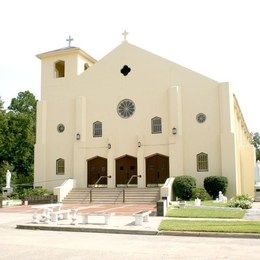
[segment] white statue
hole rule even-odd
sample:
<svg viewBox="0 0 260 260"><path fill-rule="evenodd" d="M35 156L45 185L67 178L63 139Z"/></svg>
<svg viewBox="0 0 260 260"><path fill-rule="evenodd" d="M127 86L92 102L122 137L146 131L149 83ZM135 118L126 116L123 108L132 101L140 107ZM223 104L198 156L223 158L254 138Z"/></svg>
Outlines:
<svg viewBox="0 0 260 260"><path fill-rule="evenodd" d="M259 185L260 185L260 161L258 160L257 160L255 168L255 183Z"/></svg>
<svg viewBox="0 0 260 260"><path fill-rule="evenodd" d="M215 202L227 203L227 197L223 195L222 191L219 191L219 196L217 197Z"/></svg>
<svg viewBox="0 0 260 260"><path fill-rule="evenodd" d="M11 175L12 175L10 171L8 170L7 169L6 178L6 187L4 188L11 188L10 184L11 182Z"/></svg>
<svg viewBox="0 0 260 260"><path fill-rule="evenodd" d="M219 191L219 195L218 198L219 200L217 201L222 202L223 202L223 195L222 191Z"/></svg>

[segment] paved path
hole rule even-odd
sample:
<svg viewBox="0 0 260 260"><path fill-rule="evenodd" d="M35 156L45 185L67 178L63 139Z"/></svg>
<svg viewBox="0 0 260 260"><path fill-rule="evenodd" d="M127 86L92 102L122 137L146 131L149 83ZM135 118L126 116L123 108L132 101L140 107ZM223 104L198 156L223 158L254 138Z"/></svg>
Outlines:
<svg viewBox="0 0 260 260"><path fill-rule="evenodd" d="M224 238L200 237L180 237L135 235L86 233L80 233L76 232L19 230L15 229L16 224L25 222L31 219L32 210L29 206L0 209L0 242L1 260L10 259L51 259L116 259L150 259L235 259L259 259L260 251L260 239ZM95 206L97 210L113 210L117 209L121 213L114 218L123 218L133 220L132 213L145 206L130 206L131 210L117 205ZM94 208L82 206L83 211L93 210ZM79 208L79 205L74 206Z"/></svg>
<svg viewBox="0 0 260 260"><path fill-rule="evenodd" d="M114 212L119 216L131 216L135 213L140 212L138 211L148 210L152 211L152 215L156 215L156 206L153 204L84 204L86 205L78 204L64 204L62 207L65 209L73 209L77 208L80 212L84 213L91 212ZM30 205L26 206L22 205L24 206L17 206L0 208L0 214L3 213L27 213L29 214L33 212L33 211Z"/></svg>
<svg viewBox="0 0 260 260"><path fill-rule="evenodd" d="M245 220L260 220L260 209L256 208L251 208L253 209L248 209L244 217Z"/></svg>

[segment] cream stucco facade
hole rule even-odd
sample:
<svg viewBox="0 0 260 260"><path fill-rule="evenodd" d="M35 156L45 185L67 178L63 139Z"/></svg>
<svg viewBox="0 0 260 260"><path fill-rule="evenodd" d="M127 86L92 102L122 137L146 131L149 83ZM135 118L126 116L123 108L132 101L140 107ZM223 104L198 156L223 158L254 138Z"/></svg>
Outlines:
<svg viewBox="0 0 260 260"><path fill-rule="evenodd" d="M229 183L228 196L241 193L254 195L254 149L250 142L250 136L237 101L228 83L220 83L137 47L125 41L98 62L79 48L70 47L37 55L42 63L41 98L37 107L37 138L35 148L35 186L51 188L61 184L65 179L72 178L76 180L78 187L87 187L90 182L91 174L97 178L98 168L112 177L107 179L107 186L112 188L128 180L131 174L142 175L137 180L138 187L144 187L162 182L166 176L191 175L197 179L197 186L203 186L203 181L206 176L217 175L227 176ZM135 106L134 114L128 118L120 117L117 110L119 102L125 99L133 101ZM207 154L208 163L206 171L198 171L197 155L201 153ZM152 133L151 120L156 117L161 119L161 133ZM93 122L102 122L102 137L93 137ZM57 77L56 64L62 60L64 75ZM65 165L57 176L57 159L64 159ZM206 121L200 124L195 117L201 113L206 114ZM132 70L126 76L122 75L121 70L125 65ZM105 166L95 165L95 158L101 158ZM62 132L56 131L59 124L63 124L66 129ZM84 70L86 62L88 68ZM158 160L165 161L161 164Z"/></svg>

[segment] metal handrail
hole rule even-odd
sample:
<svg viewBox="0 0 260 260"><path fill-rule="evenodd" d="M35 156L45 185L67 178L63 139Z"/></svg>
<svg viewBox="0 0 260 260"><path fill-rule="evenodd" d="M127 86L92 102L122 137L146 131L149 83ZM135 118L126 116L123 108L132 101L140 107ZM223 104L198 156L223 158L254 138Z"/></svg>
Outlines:
<svg viewBox="0 0 260 260"><path fill-rule="evenodd" d="M125 203L125 189L129 187L128 186L134 177L135 178L140 178L143 176L141 175L132 175L126 185L124 189L123 190L123 203Z"/></svg>
<svg viewBox="0 0 260 260"><path fill-rule="evenodd" d="M99 179L98 179L90 190L90 204L92 201L92 191L95 187L96 189L96 185L100 182L101 179L106 178L111 178L111 175L107 175L109 176L100 176Z"/></svg>
<svg viewBox="0 0 260 260"><path fill-rule="evenodd" d="M131 182L133 178L141 178L141 175L132 175L126 185L126 189L130 183Z"/></svg>

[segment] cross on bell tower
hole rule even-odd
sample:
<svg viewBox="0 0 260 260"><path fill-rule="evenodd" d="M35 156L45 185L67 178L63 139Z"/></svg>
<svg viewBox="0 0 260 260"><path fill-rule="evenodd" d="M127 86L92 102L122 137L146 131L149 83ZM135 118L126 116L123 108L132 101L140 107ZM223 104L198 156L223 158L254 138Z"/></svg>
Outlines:
<svg viewBox="0 0 260 260"><path fill-rule="evenodd" d="M69 43L68 47L71 47L71 43L74 39L69 35L69 38L65 40L68 41L68 45Z"/></svg>

